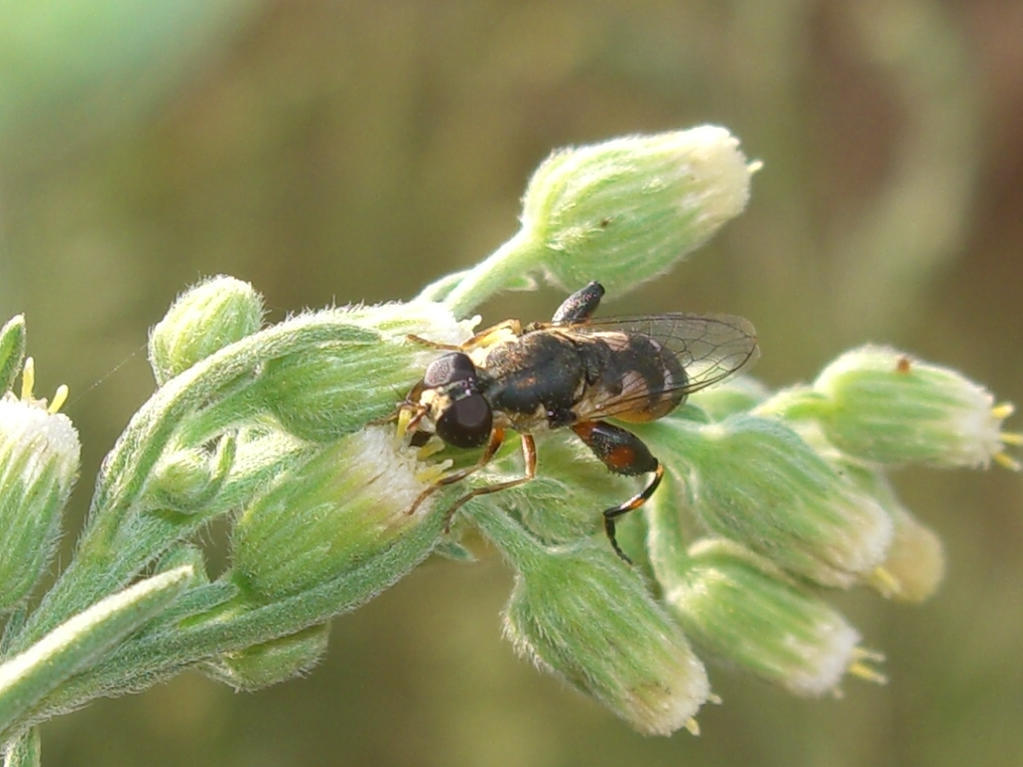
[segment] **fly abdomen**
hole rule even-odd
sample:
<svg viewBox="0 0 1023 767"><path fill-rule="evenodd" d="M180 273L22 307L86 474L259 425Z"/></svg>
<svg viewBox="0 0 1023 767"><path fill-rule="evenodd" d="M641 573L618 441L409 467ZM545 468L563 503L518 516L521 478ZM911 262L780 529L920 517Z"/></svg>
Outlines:
<svg viewBox="0 0 1023 767"><path fill-rule="evenodd" d="M608 395L635 403L632 407L615 413L615 417L632 422L654 420L663 416L679 405L685 398L686 373L675 354L647 336L633 333L626 336L625 341L614 353L606 365L599 384Z"/></svg>

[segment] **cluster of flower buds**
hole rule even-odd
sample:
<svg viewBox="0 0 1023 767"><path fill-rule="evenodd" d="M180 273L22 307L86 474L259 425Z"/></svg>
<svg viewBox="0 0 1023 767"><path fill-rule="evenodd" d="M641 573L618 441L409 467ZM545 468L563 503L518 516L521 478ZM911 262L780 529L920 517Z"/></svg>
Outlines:
<svg viewBox="0 0 1023 767"><path fill-rule="evenodd" d="M992 395L957 373L887 349L871 347L847 353L826 368L813 386L784 390L774 395L746 376L695 394L678 413L636 429L670 470L649 504L644 533L628 551L656 584L659 620L664 608L702 657L745 670L799 695L814 696L837 691L846 674L881 683L885 677L872 666L882 657L860 645L860 634L827 599L827 589L864 585L891 599L916 602L931 596L939 584L945 567L940 539L903 506L884 468L913 461L938 466L985 465L991 460L1016 469L1004 447L1020 443L1019 435L1001 430L1010 406L993 404ZM529 537L526 527L552 541L570 538L556 525L536 521L535 499L508 499L501 524L492 512L474 511L474 519L519 572L506 615L506 632L520 652L601 701L643 733L695 727L692 717L709 694L705 678L692 669L696 659L677 634L651 622L649 595L633 568L605 577L607 548L565 544L545 547ZM559 496L566 510L561 519L577 520L576 505L595 507L586 487L573 488L564 445L550 445L557 487L540 490L552 507ZM666 681L655 689L609 675L608 656L617 672L635 668ZM661 720L621 690L658 690ZM678 643L671 663L656 648L668 640ZM578 520L578 535L594 534Z"/></svg>
<svg viewBox="0 0 1023 767"><path fill-rule="evenodd" d="M417 461L417 451L395 437L394 427L367 423L389 415L432 357L432 347L409 336L424 332L434 344L457 344L470 335L473 322L456 322L448 309L429 301L327 310L300 315L260 331L262 299L251 286L226 276L199 283L181 295L150 335L150 359L157 381L188 389L209 368L236 371L179 419L145 482L139 506L203 518L226 508L238 509L231 532L231 564L220 580L237 591L234 600L209 615L209 625L236 620L253 611L284 613L238 648L203 661L200 669L239 688L254 689L306 670L323 654L327 639L326 620L371 598L418 564L444 537L443 493L431 493L442 469Z"/></svg>
<svg viewBox="0 0 1023 767"><path fill-rule="evenodd" d="M663 272L744 208L755 163L748 163L727 130L706 126L657 136L636 136L555 153L538 168L525 193L521 231L476 268L440 279L411 302L304 313L264 328L262 297L248 284L225 276L209 279L184 293L151 332L148 351L159 390L135 416L104 464L76 558L31 615L4 639L18 656L0 665L0 743L29 724L95 697L135 689L191 665L240 689L255 689L308 670L325 652L330 618L375 596L436 551L462 555L457 536L474 524L515 569L515 585L504 615L505 633L519 653L598 701L644 734L696 731L695 714L712 695L701 656L742 668L801 696L834 692L847 673L880 681L856 629L827 601L827 589L864 585L890 598L916 602L932 594L944 573L940 540L899 502L885 471L898 464L1020 467L1004 449L1023 440L1001 428L1012 409L960 374L889 349L868 346L840 356L811 384L774 393L745 376L694 394L676 413L634 429L668 470L645 519L632 514L619 539L636 564L628 566L605 541L598 512L631 488L630 478L612 477L564 433L543 436L538 478L509 490L467 497L469 490L521 477L521 466L510 449L462 482L442 483L450 469L471 467L480 454L416 441L387 421L441 349L454 349L471 336L476 319L463 319L497 290L530 284L539 276L571 289L596 279L618 295ZM49 405L32 397L32 361L25 358L24 321L17 316L0 333L0 614L24 603L47 564L79 462L78 434L60 410L63 388ZM231 512L231 563L217 579L207 578L203 552L188 542L213 517ZM62 647L62 664L32 651ZM21 397L9 392L20 373Z"/></svg>
<svg viewBox="0 0 1023 767"><path fill-rule="evenodd" d="M841 356L810 386L772 393L747 375L697 393L676 415L635 428L669 470L653 500L646 525L627 526L620 537L638 567L605 578L605 552L570 542L599 533L581 510L599 508L588 494L595 484L572 450L552 437L544 446L543 476L495 501L512 520L502 524L480 503L469 504L471 515L517 570L516 586L506 613L506 632L520 652L599 700L643 732L668 731L687 724L710 692L687 645L644 610L651 592L701 654L757 675L802 696L835 692L847 674L878 682L884 677L870 665L881 657L860 646L860 634L827 600L827 589L866 586L889 598L918 602L935 592L945 569L940 539L901 504L885 472L891 466L914 462L934 466L1019 466L1004 448L1020 444L1020 435L1001 429L1012 406L995 404L990 394L958 373L886 348L866 347ZM655 274L743 207L751 170L724 132L711 128L649 140L631 139L556 153L536 172L525 194L522 232L475 270L437 282L424 293L461 310L475 305L467 296L487 295L494 273L513 263L512 277L539 272L555 284L573 288L594 278L621 291L634 287L637 275ZM677 218L708 223L707 229L662 229L655 223L674 203ZM629 695L639 689L662 696L647 709ZM493 481L515 476L506 459L493 464ZM654 591L629 592L640 582L637 570L653 577ZM657 650L664 641L677 645L672 662ZM651 688L638 680L648 677L671 681ZM604 474L603 486L618 488L619 479ZM679 216L691 204L702 212Z"/></svg>

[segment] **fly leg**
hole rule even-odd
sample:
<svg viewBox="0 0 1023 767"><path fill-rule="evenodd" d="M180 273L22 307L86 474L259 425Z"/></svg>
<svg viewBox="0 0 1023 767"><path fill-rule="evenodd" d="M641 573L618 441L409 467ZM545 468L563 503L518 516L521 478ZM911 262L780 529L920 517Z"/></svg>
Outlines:
<svg viewBox="0 0 1023 767"><path fill-rule="evenodd" d="M433 341L414 334L406 334L406 339L412 342L432 349L452 351L461 351L462 347L459 345L447 344Z"/></svg>
<svg viewBox="0 0 1023 767"><path fill-rule="evenodd" d="M521 323L518 319L509 319L485 329L462 344L458 345L435 342L414 334L406 334L406 339L414 343L427 347L439 350L454 351L465 351L470 349L488 346L505 339L522 335L523 331Z"/></svg>
<svg viewBox="0 0 1023 767"><path fill-rule="evenodd" d="M553 316L552 323L581 323L587 321L597 308L605 291L602 285L596 281L592 281L587 285L574 293L564 300Z"/></svg>
<svg viewBox="0 0 1023 767"><path fill-rule="evenodd" d="M476 497L516 486L532 480L536 475L537 457L534 439L530 434L522 434L521 444L525 469L525 475L515 479L477 488L457 500L446 512L446 521L445 532L449 529L454 513L466 503Z"/></svg>
<svg viewBox="0 0 1023 767"><path fill-rule="evenodd" d="M406 513L410 515L414 513L425 499L441 488L462 480L484 466L491 460L503 443L504 437L504 429L496 428L492 430L486 449L475 465L442 477L420 493ZM455 508L465 502L460 500ZM448 511L448 522L452 512Z"/></svg>
<svg viewBox="0 0 1023 767"><path fill-rule="evenodd" d="M620 548L615 535L615 522L616 518L643 505L651 496L658 486L664 474L664 468L640 439L629 431L602 421L585 421L572 425L573 430L610 471L627 476L652 473L652 477L642 491L622 504L603 511L605 531L615 551L622 559L631 564L631 560Z"/></svg>

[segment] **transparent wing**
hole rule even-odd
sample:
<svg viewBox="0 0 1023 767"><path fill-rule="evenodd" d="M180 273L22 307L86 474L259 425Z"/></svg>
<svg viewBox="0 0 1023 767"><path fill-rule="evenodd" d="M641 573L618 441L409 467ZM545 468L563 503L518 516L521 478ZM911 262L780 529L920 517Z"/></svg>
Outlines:
<svg viewBox="0 0 1023 767"><path fill-rule="evenodd" d="M754 362L759 355L756 332L751 323L744 318L728 315L670 313L657 315L597 319L582 323L551 324L546 326L571 336L600 339L613 348L624 349L628 343L628 336L640 335L648 337L675 356L686 374L685 379L668 381L657 393L649 391L641 377L628 375L623 379L621 392L598 394L591 398L585 412L577 413L581 418L611 416L632 411L655 394L688 394L719 382Z"/></svg>

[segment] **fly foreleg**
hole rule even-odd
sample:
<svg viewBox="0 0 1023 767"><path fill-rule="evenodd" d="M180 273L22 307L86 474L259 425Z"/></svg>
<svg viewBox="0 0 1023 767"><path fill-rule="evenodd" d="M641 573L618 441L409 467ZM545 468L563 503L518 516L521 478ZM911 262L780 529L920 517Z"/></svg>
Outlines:
<svg viewBox="0 0 1023 767"><path fill-rule="evenodd" d="M615 522L616 518L643 505L651 496L658 486L664 473L663 467L640 439L629 431L603 421L586 421L572 425L573 430L610 471L627 476L652 473L652 477L642 491L627 501L603 512L605 531L616 553L625 561L632 562L620 547L615 537Z"/></svg>
<svg viewBox="0 0 1023 767"><path fill-rule="evenodd" d="M572 294L562 302L552 318L553 323L582 323L589 319L598 306L605 291L602 285L596 281L592 281L586 286Z"/></svg>
<svg viewBox="0 0 1023 767"><path fill-rule="evenodd" d="M444 476L439 479L420 493L406 513L411 516L416 511L425 499L443 487L461 481L484 466L492 459L503 443L504 437L504 430L496 427L491 433L486 449L476 463L469 467ZM448 525L453 512L449 510L446 517ZM465 502L461 500L458 505Z"/></svg>

